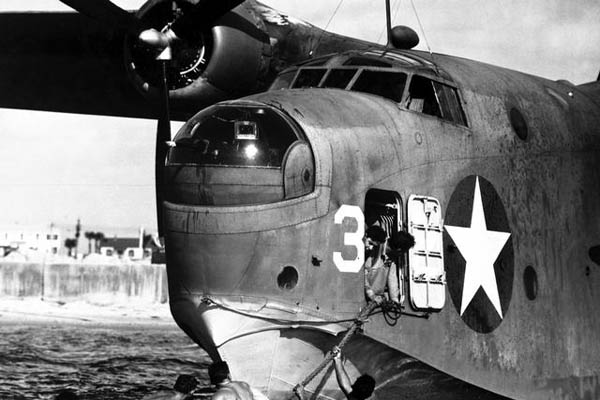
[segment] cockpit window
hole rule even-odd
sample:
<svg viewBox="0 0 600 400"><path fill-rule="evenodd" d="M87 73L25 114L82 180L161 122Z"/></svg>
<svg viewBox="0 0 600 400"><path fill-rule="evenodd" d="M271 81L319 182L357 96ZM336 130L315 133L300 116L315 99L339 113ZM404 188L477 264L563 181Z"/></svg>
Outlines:
<svg viewBox="0 0 600 400"><path fill-rule="evenodd" d="M457 90L451 86L416 75L411 79L408 96L406 100L406 107L410 110L415 111L434 116L456 123L466 126L466 118L460 103Z"/></svg>
<svg viewBox="0 0 600 400"><path fill-rule="evenodd" d="M402 96L407 78L406 73L396 72L392 72L377 70L363 70L360 75L351 88L351 90L378 95L392 100L396 102L401 102Z"/></svg>
<svg viewBox="0 0 600 400"><path fill-rule="evenodd" d="M295 70L287 71L283 72L279 74L276 80L275 80L270 88L270 90L274 90L285 89L289 88L289 87L293 80L296 74L297 70L293 69Z"/></svg>
<svg viewBox="0 0 600 400"><path fill-rule="evenodd" d="M338 88L345 89L348 85L355 74L357 69L332 69L327 76L322 86L326 88Z"/></svg>
<svg viewBox="0 0 600 400"><path fill-rule="evenodd" d="M324 75L327 70L322 68L304 68L306 69L301 69L292 87L295 88L303 88L318 87L319 84Z"/></svg>
<svg viewBox="0 0 600 400"><path fill-rule="evenodd" d="M184 125L175 138L175 146L170 149L168 156L168 164L220 165L245 166L281 167L283 158L286 151L291 144L300 139L293 126L281 115L275 110L270 107L230 105L216 105L200 112Z"/></svg>
<svg viewBox="0 0 600 400"><path fill-rule="evenodd" d="M433 82L431 80L418 76L413 76L409 89L409 96L407 99L407 108L410 110L438 117L441 117L441 113L433 86Z"/></svg>
<svg viewBox="0 0 600 400"><path fill-rule="evenodd" d="M463 125L467 125L465 116L458 97L457 90L450 86L434 81L433 84L438 97L441 108L443 118L450 121Z"/></svg>

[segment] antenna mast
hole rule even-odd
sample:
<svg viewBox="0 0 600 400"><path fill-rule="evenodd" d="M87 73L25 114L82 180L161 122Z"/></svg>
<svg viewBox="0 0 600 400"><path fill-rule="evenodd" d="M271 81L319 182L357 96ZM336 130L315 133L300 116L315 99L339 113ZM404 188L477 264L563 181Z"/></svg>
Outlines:
<svg viewBox="0 0 600 400"><path fill-rule="evenodd" d="M390 0L385 0L386 8L386 24L387 38L387 42L386 46L388 47L391 46L392 41L392 37L391 16L390 4Z"/></svg>

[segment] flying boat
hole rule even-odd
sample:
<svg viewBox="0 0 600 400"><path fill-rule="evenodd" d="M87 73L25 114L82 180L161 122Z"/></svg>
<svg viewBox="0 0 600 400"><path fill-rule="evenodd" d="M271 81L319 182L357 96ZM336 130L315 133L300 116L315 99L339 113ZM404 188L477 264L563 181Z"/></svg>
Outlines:
<svg viewBox="0 0 600 400"><path fill-rule="evenodd" d="M388 26L388 44L380 45L327 32L254 1L184 1L150 0L133 14L107 1L63 0L77 13L15 15L2 17L18 43L31 35L30 27L37 23L39 35L27 54L45 50L57 75L49 82L39 80L22 54L4 61L6 72L32 75L25 83L3 78L3 85L28 85L19 98L2 97L0 106L120 116L159 117L156 146L158 228L165 244L171 312L178 326L216 361L227 360L235 378L246 381L273 399L294 399L294 387L313 399L342 399L331 364L323 363L339 345L351 378L367 373L377 381L374 399L591 399L600 397L600 291L600 82L579 85L551 80L463 58L414 50L418 37L410 28ZM377 223L391 236L408 231L416 244L396 260L401 301L393 307L368 307L364 286L364 230ZM139 41L140 33L152 29L164 33L179 23L185 36L158 51ZM51 47L43 32L59 25L63 40ZM169 128L171 118L187 121L173 137Z"/></svg>

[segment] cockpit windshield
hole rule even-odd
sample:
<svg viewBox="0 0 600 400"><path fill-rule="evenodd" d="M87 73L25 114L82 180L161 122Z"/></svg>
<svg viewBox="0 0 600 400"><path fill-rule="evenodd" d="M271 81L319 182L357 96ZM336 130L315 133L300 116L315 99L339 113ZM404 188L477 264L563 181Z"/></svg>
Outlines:
<svg viewBox="0 0 600 400"><path fill-rule="evenodd" d="M167 161L168 165L181 164L246 166L280 167L286 151L292 143L300 139L296 130L286 118L273 108L254 104L234 105L223 104L210 107L197 114L185 124L177 135L169 152Z"/></svg>
<svg viewBox="0 0 600 400"><path fill-rule="evenodd" d="M399 109L412 111L431 116L459 125L468 126L467 118L462 104L457 85L453 83L452 77L430 61L412 52L368 50L370 51L351 51L332 55L327 58L321 58L309 63L300 64L282 72L271 86L271 90L294 89L332 88L371 94L388 99L396 103Z"/></svg>

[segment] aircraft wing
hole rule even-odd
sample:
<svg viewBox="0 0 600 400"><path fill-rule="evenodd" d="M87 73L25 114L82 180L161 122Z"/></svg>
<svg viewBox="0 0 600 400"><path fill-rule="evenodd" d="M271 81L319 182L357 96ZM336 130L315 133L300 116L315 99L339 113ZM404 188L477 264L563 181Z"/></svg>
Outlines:
<svg viewBox="0 0 600 400"><path fill-rule="evenodd" d="M73 113L148 118L155 118L152 106L133 86L128 80L123 59L123 45L124 32L107 30L94 20L80 14L68 12L44 12L40 13L0 13L0 107Z"/></svg>

